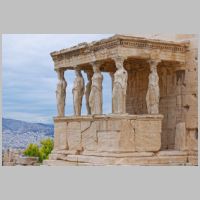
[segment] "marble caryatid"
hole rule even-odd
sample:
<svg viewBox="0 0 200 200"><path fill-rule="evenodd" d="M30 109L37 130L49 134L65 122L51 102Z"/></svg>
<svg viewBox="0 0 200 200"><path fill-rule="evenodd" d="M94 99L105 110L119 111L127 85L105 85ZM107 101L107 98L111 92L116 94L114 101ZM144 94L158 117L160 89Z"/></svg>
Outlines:
<svg viewBox="0 0 200 200"><path fill-rule="evenodd" d="M99 64L95 63L92 63L93 67L94 75L93 73L92 82L91 90L89 98L89 105L91 109L91 114L102 114L102 85L103 77L99 68L100 67Z"/></svg>
<svg viewBox="0 0 200 200"><path fill-rule="evenodd" d="M84 80L81 72L79 68L78 70L76 67L75 72L76 77L74 81L74 85L72 91L73 95L74 115L79 116L81 115L82 101L82 100L84 93Z"/></svg>
<svg viewBox="0 0 200 200"><path fill-rule="evenodd" d="M90 113L91 115L91 108L89 104L89 98L91 90L92 82L92 78L93 72L91 71L86 71L88 80L88 83L86 85L85 93L86 107L88 116Z"/></svg>
<svg viewBox="0 0 200 200"><path fill-rule="evenodd" d="M67 82L65 81L64 74L64 70L57 70L58 77L58 81L56 93L57 103L57 109L58 115L59 117L63 117L65 114L65 104L66 92Z"/></svg>
<svg viewBox="0 0 200 200"><path fill-rule="evenodd" d="M112 98L113 108L113 113L118 114L126 113L126 97L127 83L128 75L126 70L124 69L123 64L124 59L122 58L119 58L115 59L115 61L117 70L114 75L113 92Z"/></svg>
<svg viewBox="0 0 200 200"><path fill-rule="evenodd" d="M158 62L156 61L150 61L150 71L149 78L148 89L146 97L146 101L148 114L159 114L159 100L160 96L159 91L159 78L157 72L157 66Z"/></svg>

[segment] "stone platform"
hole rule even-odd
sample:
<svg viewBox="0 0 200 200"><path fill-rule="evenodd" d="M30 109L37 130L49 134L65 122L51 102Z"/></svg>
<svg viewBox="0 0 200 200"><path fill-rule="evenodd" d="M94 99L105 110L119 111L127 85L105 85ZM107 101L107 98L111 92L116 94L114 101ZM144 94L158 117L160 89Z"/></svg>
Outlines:
<svg viewBox="0 0 200 200"><path fill-rule="evenodd" d="M54 118L55 129L54 132L54 149L50 155L49 160L45 160L43 164L51 166L66 166L70 165L75 166L116 165L198 165L197 156L197 152L170 150L161 151L161 135L163 115L133 115L125 114L121 115L111 114L109 115L93 115L81 116L59 117Z"/></svg>
<svg viewBox="0 0 200 200"><path fill-rule="evenodd" d="M93 115L81 116L59 117L54 118L54 123L55 127L54 132L54 150L71 150L82 151L105 152L131 152L150 151L152 152L159 151L161 146L161 130L163 115L137 115L121 114L119 115L112 114L108 115Z"/></svg>
<svg viewBox="0 0 200 200"><path fill-rule="evenodd" d="M49 160L45 160L43 164L50 166L93 166L116 165L132 165L149 166L147 165L156 166L164 166L191 165L198 165L198 157L196 152L190 153L183 151L167 150L169 151L160 151L156 153L150 152L129 152L123 153L109 152L94 153L96 152L86 151L82 152L74 151L61 150L59 151L54 151L50 156Z"/></svg>

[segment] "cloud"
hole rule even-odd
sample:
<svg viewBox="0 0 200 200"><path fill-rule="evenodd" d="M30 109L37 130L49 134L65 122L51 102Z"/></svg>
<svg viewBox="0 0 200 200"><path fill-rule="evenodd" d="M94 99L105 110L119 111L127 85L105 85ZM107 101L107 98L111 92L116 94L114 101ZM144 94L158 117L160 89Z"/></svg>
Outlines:
<svg viewBox="0 0 200 200"><path fill-rule="evenodd" d="M52 117L56 115L56 100L55 93L57 81L57 76L54 70L53 62L50 56L50 52L70 47L82 42L89 42L111 36L111 34L43 34L4 34L2 38L2 48L3 52L2 56L3 70L3 116L16 119L27 120L31 120L35 122L52 122ZM72 90L74 77L74 71L68 71L64 74L68 83L67 89L66 106L66 114L69 115L73 114ZM111 102L106 100L112 94L109 90L111 82L110 78L107 74L104 75L103 88L104 100L103 108L105 113L109 110ZM83 101L83 114L86 114L85 99ZM86 78L85 73L83 78ZM85 81L87 84L87 79Z"/></svg>

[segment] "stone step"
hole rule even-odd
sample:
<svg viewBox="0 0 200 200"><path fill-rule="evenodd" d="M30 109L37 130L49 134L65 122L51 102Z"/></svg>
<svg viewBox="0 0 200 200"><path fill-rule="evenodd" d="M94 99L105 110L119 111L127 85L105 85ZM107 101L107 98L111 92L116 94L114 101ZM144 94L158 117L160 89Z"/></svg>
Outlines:
<svg viewBox="0 0 200 200"><path fill-rule="evenodd" d="M59 161L60 163L64 162L64 165L79 165L83 166L92 165L126 165L143 165L147 166L149 165L158 166L156 165L162 166L171 165L169 166L182 165L190 165L190 164L194 165L198 165L198 160L197 156L188 156L188 152L171 150L169 151L161 151L157 153L149 152L133 152L121 153L99 152L84 151L81 155L73 155L57 153L51 154L49 157L50 160L54 160L56 164L55 160Z"/></svg>
<svg viewBox="0 0 200 200"><path fill-rule="evenodd" d="M80 163L86 162L85 163L108 165L124 165L122 164L129 165L135 165L158 164L167 164L178 163L183 164L187 162L187 156L172 156L166 157L168 156L163 156L145 157L131 157L125 158L107 157L90 156L78 155L69 155L65 157L64 160L69 161Z"/></svg>
<svg viewBox="0 0 200 200"><path fill-rule="evenodd" d="M154 153L152 152L119 152L121 153L117 152L100 152L88 151L84 151L80 154L83 155L93 156L108 157L114 157L118 158L131 157L145 157L154 156Z"/></svg>
<svg viewBox="0 0 200 200"><path fill-rule="evenodd" d="M69 162L62 160L44 160L43 163L43 165L52 166L76 166L79 165L75 162Z"/></svg>

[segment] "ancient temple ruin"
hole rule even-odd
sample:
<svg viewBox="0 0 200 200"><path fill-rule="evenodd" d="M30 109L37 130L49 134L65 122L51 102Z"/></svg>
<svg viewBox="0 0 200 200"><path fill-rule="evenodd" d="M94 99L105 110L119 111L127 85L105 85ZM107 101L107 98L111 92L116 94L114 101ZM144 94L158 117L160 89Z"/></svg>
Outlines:
<svg viewBox="0 0 200 200"><path fill-rule="evenodd" d="M143 37L137 37L120 35L116 35L112 37L90 43L82 43L70 48L57 51L51 53L55 69L58 75L58 83L56 92L58 116L54 117L54 123L55 127L54 136L54 149L49 158L44 163L48 165L167 165L197 165L197 159L198 127L197 122L198 118L197 109L197 54L196 35L177 35L177 40L152 39ZM102 85L103 77L102 72L108 73L112 81L112 114L104 114L102 110ZM67 82L64 77L65 70L74 70L76 75L72 92L73 94L74 112L74 116L65 116L65 101L67 101L67 96L66 92ZM86 101L87 115L82 115L81 110L83 97ZM82 73L87 73L88 80L84 80Z"/></svg>

